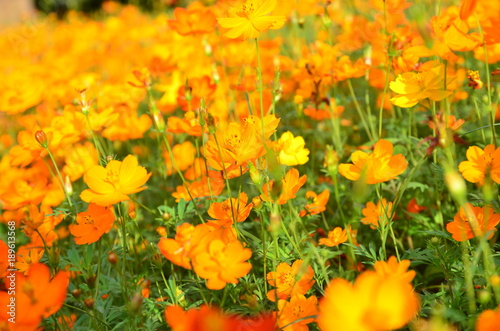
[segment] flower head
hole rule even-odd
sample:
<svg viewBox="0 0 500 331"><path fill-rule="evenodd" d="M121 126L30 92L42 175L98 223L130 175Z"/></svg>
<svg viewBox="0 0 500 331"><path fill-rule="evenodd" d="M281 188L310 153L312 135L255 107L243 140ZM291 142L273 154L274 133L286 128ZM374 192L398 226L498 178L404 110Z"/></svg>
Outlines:
<svg viewBox="0 0 500 331"><path fill-rule="evenodd" d="M278 299L286 300L296 294L306 294L309 289L314 285L315 281L313 280L314 272L310 265L302 267L304 261L300 260L296 260L291 266L286 263L280 263L277 267L276 271L271 272L267 274L268 283L275 288L267 293L267 298L274 302Z"/></svg>
<svg viewBox="0 0 500 331"><path fill-rule="evenodd" d="M483 186L485 178L490 177L496 182L500 184L500 148L495 149L495 145L487 145L483 150L476 146L470 146L466 153L467 161L460 162L459 166L459 170L464 178L471 183L477 183Z"/></svg>
<svg viewBox="0 0 500 331"><path fill-rule="evenodd" d="M367 184L372 184L381 183L395 178L406 170L408 163L402 154L393 155L393 144L386 140L380 139L374 146L373 153L369 154L362 151L357 151L352 154L351 159L354 164L339 164L339 172L348 179L355 180L364 179Z"/></svg>
<svg viewBox="0 0 500 331"><path fill-rule="evenodd" d="M307 299L304 295L296 294L290 298L290 301L284 300L278 300L278 325L285 331L304 331L309 329L306 325L315 321L315 319L310 317L317 315L318 308L317 305L317 300L316 296L312 296Z"/></svg>
<svg viewBox="0 0 500 331"><path fill-rule="evenodd" d="M366 271L357 277L353 285L340 277L332 280L326 290L324 299L320 302L318 324L323 331L344 330L361 330L365 331L374 330L392 330L401 328L413 318L419 309L419 300L413 289L412 285L405 280L391 277L386 277L372 271Z"/></svg>
<svg viewBox="0 0 500 331"><path fill-rule="evenodd" d="M434 101L440 101L452 93L443 89L444 83L444 66L437 66L427 71L419 72L407 72L402 74L397 77L396 81L391 82L389 86L391 90L399 95L392 98L391 101L394 105L404 108L408 108L414 106L421 100L428 98Z"/></svg>
<svg viewBox="0 0 500 331"><path fill-rule="evenodd" d="M105 207L92 203L88 207L87 211L79 213L76 218L77 224L70 225L70 231L73 236L75 236L75 243L79 245L92 243L98 241L103 234L109 232L113 225L115 219L112 207Z"/></svg>
<svg viewBox="0 0 500 331"><path fill-rule="evenodd" d="M208 280L207 284L207 288L216 290L224 288L227 283L238 284L238 278L246 276L253 265L245 261L251 257L252 253L250 249L246 248L238 241L233 241L227 244L220 240L216 239L210 243L207 250L196 255L193 259L194 270L198 276Z"/></svg>
<svg viewBox="0 0 500 331"><path fill-rule="evenodd" d="M227 18L217 18L219 25L229 30L223 35L231 39L239 39L244 40L259 37L260 33L269 29L278 29L282 27L286 19L284 16L270 16L269 14L273 11L277 4L277 0L246 0L240 6L231 8L228 13L229 17Z"/></svg>
<svg viewBox="0 0 500 331"><path fill-rule="evenodd" d="M288 132L283 133L278 141L276 146L279 151L278 159L281 164L291 166L306 164L309 159L309 150L305 148L305 143L304 138L300 136L294 137L290 131L286 131Z"/></svg>
<svg viewBox="0 0 500 331"><path fill-rule="evenodd" d="M343 228L337 227L336 228L329 232L328 234L328 238L321 238L319 241L319 245L325 245L330 247L334 247L339 245L347 241L348 237L346 228L345 230L341 229Z"/></svg>
<svg viewBox="0 0 500 331"><path fill-rule="evenodd" d="M496 230L495 228L500 222L500 214L495 213L492 207L488 206L480 207L474 207L471 203L466 203L454 217L454 221L447 224L446 227L447 231L451 233L454 239L458 241L464 241L479 236L486 236L487 240L491 238Z"/></svg>
<svg viewBox="0 0 500 331"><path fill-rule="evenodd" d="M106 168L97 165L90 168L84 176L84 181L90 188L83 191L80 196L83 201L96 204L100 206L109 206L130 199L128 195L139 192L147 188L144 185L151 175L151 173L148 174L145 168L138 165L138 160L134 155L129 155L122 161L113 160L106 165Z"/></svg>
<svg viewBox="0 0 500 331"><path fill-rule="evenodd" d="M329 199L330 193L328 189L323 190L319 195L312 191L308 191L305 196L313 201L306 205L304 210L302 210L298 215L302 217L306 215L313 215L318 214L326 210L326 205Z"/></svg>
<svg viewBox="0 0 500 331"><path fill-rule="evenodd" d="M362 223L370 225L371 228L374 229L380 226L381 223L387 223L391 216L392 209L393 203L388 201L384 198L380 201L378 201L376 206L373 202L368 202L365 207L362 211L363 216L364 216L361 220Z"/></svg>

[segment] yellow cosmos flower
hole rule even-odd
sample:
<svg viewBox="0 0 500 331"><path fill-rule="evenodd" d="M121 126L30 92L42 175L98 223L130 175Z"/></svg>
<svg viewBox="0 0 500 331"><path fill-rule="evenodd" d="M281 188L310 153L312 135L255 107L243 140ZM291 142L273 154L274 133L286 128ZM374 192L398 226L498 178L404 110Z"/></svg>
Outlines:
<svg viewBox="0 0 500 331"><path fill-rule="evenodd" d="M83 201L90 203L94 203L100 206L109 206L130 199L128 195L139 192L147 188L144 185L151 175L144 167L138 165L138 160L134 155L129 155L122 161L113 160L107 164L105 168L101 166L94 166L90 168L84 176L84 181L90 188L83 191L80 196Z"/></svg>
<svg viewBox="0 0 500 331"><path fill-rule="evenodd" d="M396 80L390 83L390 89L399 95L392 98L391 101L394 105L404 108L408 108L414 106L421 100L428 98L434 101L438 101L442 100L452 93L444 89L444 67L440 65L429 69L431 70L420 72L407 72L398 76Z"/></svg>
<svg viewBox="0 0 500 331"><path fill-rule="evenodd" d="M280 151L278 157L281 164L290 166L301 165L306 163L309 159L308 154L309 156L310 151L305 148L305 143L304 138L300 136L294 137L292 133L290 131L283 133L277 143L277 146Z"/></svg>
<svg viewBox="0 0 500 331"><path fill-rule="evenodd" d="M404 172L408 166L408 162L402 154L393 155L393 144L386 140L380 139L374 146L373 153L369 154L362 151L357 151L352 154L351 157L353 164L343 164L339 165L339 173L348 179L356 181L362 179L368 184L375 184L384 182L395 178Z"/></svg>
<svg viewBox="0 0 500 331"><path fill-rule="evenodd" d="M227 14L231 17L225 18L218 18L219 25L226 29L230 29L223 35L231 39L239 39L244 40L259 37L260 33L269 29L278 29L282 27L286 19L286 16L268 16L273 11L277 4L277 0L246 0L244 3L237 7L231 8Z"/></svg>

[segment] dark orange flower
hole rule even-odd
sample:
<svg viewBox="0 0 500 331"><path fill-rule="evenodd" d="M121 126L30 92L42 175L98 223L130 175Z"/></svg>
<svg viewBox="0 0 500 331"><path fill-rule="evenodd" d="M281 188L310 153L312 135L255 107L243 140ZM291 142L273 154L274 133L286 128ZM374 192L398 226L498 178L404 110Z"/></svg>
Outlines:
<svg viewBox="0 0 500 331"><path fill-rule="evenodd" d="M191 248L191 241L195 228L192 224L184 223L178 227L177 225L175 239L162 237L158 244L160 251L164 256L166 258L174 264L181 266L187 269L191 269L190 257L189 255Z"/></svg>
<svg viewBox="0 0 500 331"><path fill-rule="evenodd" d="M284 300L278 300L278 326L282 328L285 331L301 331L308 330L307 324L315 322L315 318L310 316L316 316L318 312L317 299L315 295L308 298L300 294L295 294L290 299L290 301Z"/></svg>
<svg viewBox="0 0 500 331"><path fill-rule="evenodd" d="M246 276L252 267L251 263L245 262L252 256L252 251L247 248L243 248L243 245L238 241L233 241L227 244L220 240L216 239L210 243L207 250L194 256L193 261L194 270L198 276L207 280L207 288L216 290L223 289L227 283L238 284L238 278Z"/></svg>
<svg viewBox="0 0 500 331"><path fill-rule="evenodd" d="M247 218L251 211L254 203L247 204L248 200L246 193L242 192L238 198L232 198L228 199L223 202L216 202L211 204L209 208L208 213L211 217L218 221L223 222L227 222L231 223L242 222Z"/></svg>
<svg viewBox="0 0 500 331"><path fill-rule="evenodd" d="M447 231L451 233L454 239L458 241L464 241L480 236L485 236L486 239L490 239L496 230L495 228L500 221L500 214L496 214L491 206L476 207L469 203L466 203L454 217L454 221L447 224L446 227Z"/></svg>
<svg viewBox="0 0 500 331"><path fill-rule="evenodd" d="M168 131L172 133L186 133L192 136L202 136L202 128L198 119L193 111L187 111L182 119L178 117L174 116L170 116L167 123Z"/></svg>
<svg viewBox="0 0 500 331"><path fill-rule="evenodd" d="M298 215L302 217L306 215L313 215L318 214L326 210L326 205L329 199L330 193L328 189L326 189L318 195L312 191L307 191L306 196L311 202L306 205L304 210L302 210Z"/></svg>
<svg viewBox="0 0 500 331"><path fill-rule="evenodd" d="M374 265L375 271L382 277L395 277L410 283L416 275L416 272L413 270L407 270L410 265L410 260L402 260L398 262L395 256L391 256L387 262L383 261L376 261Z"/></svg>
<svg viewBox="0 0 500 331"><path fill-rule="evenodd" d="M216 23L217 23L216 18L212 11L199 3L195 2L186 9L178 7L173 12L175 19L169 20L167 24L181 35L185 36L189 35L209 33L214 31Z"/></svg>
<svg viewBox="0 0 500 331"><path fill-rule="evenodd" d="M495 331L500 330L500 305L494 310L490 309L486 310L481 313L476 321L475 330L478 331Z"/></svg>
<svg viewBox="0 0 500 331"><path fill-rule="evenodd" d="M304 295L314 285L315 281L313 280L314 272L310 265L303 265L303 260L296 260L291 266L286 263L280 263L277 267L276 271L269 272L267 275L267 280L270 285L276 288L267 293L267 298L275 303L277 299L286 300L296 294Z"/></svg>
<svg viewBox="0 0 500 331"><path fill-rule="evenodd" d="M38 263L31 266L26 277L21 273L16 273L15 278L16 283L14 296L15 300L15 319L17 330L36 330L42 319L49 317L59 310L62 306L66 298L66 294L69 281L69 273L64 271L59 271L54 278L50 279L50 271L48 267L43 264ZM12 296L6 291L0 291L0 305L6 308L10 304ZM10 317L7 308L0 311L0 321L7 321Z"/></svg>
<svg viewBox="0 0 500 331"><path fill-rule="evenodd" d="M339 245L347 241L348 237L347 230L343 229L339 227L336 227L336 228L329 232L328 234L328 238L321 238L319 241L319 245L325 245L330 247L334 247Z"/></svg>
<svg viewBox="0 0 500 331"><path fill-rule="evenodd" d="M416 198L414 198L410 200L407 206L407 211L410 213L418 214L419 213L429 208L427 207L418 205Z"/></svg>
<svg viewBox="0 0 500 331"><path fill-rule="evenodd" d="M320 315L318 319L318 325L323 331L344 330L392 330L401 328L414 318L419 309L419 300L411 284L405 280L394 277L382 276L373 271L367 271L359 275L353 284L342 278L337 278L331 281L326 290L325 296L319 305Z"/></svg>
<svg viewBox="0 0 500 331"><path fill-rule="evenodd" d="M384 197L380 202L379 200L376 206L373 202L368 202L365 207L362 211L363 216L364 216L361 220L362 223L370 225L371 228L374 229L380 226L381 223L387 223L391 218L392 209L393 203L391 202L387 202Z"/></svg>
<svg viewBox="0 0 500 331"><path fill-rule="evenodd" d="M289 200L295 198L298 191L305 183L307 179L307 175L304 175L299 178L299 173L297 169L293 168L286 173L285 178L282 179L281 184L282 185L281 192L276 203L281 204L285 204ZM263 193L260 196L263 201L274 201L269 195L269 190L272 190L274 185L274 181L270 181L269 184L264 184L262 189Z"/></svg>
<svg viewBox="0 0 500 331"><path fill-rule="evenodd" d="M75 243L79 245L92 243L98 241L103 234L109 232L113 225L115 218L112 207L103 207L93 203L90 203L87 210L88 211L79 213L76 218L77 224L72 224L69 228L72 235L75 236Z"/></svg>
<svg viewBox="0 0 500 331"><path fill-rule="evenodd" d="M172 331L223 331L246 330L273 331L277 330L276 320L273 314L262 314L248 317L248 316L224 314L219 308L203 305L199 308L193 308L185 311L179 306L172 305L166 307L164 315L168 325L172 328Z"/></svg>

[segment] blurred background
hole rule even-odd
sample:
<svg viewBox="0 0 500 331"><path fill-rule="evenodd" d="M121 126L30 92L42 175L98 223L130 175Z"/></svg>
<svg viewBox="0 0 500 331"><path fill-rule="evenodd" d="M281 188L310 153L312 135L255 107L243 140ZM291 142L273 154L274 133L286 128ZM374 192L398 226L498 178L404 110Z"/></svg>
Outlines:
<svg viewBox="0 0 500 331"><path fill-rule="evenodd" d="M89 13L99 10L105 0L0 0L0 25L8 25L20 22L24 19L32 18L37 12L46 13L55 13L61 19L70 10L74 10ZM123 4L131 4L139 7L145 11L154 11L163 10L173 6L183 6L190 2L189 0L114 0Z"/></svg>

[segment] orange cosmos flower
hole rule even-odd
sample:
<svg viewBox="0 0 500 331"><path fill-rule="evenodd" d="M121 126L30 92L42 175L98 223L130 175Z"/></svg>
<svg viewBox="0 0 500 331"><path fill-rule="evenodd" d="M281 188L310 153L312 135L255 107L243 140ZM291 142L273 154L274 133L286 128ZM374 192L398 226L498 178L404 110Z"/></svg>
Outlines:
<svg viewBox="0 0 500 331"><path fill-rule="evenodd" d="M347 241L348 237L346 228L345 230L339 227L336 227L336 228L329 232L328 234L328 238L322 238L318 241L320 245L325 245L330 247L334 247L339 245Z"/></svg>
<svg viewBox="0 0 500 331"><path fill-rule="evenodd" d="M77 215L76 220L77 224L70 225L69 229L72 235L75 236L75 243L79 245L88 244L98 241L103 234L109 232L113 225L115 218L112 207L105 207L92 203L90 203L86 212L82 212Z"/></svg>
<svg viewBox="0 0 500 331"><path fill-rule="evenodd" d="M282 16L268 16L273 11L277 4L277 0L246 0L240 6L231 8L228 13L229 18L217 18L219 25L226 29L230 29L223 35L231 39L239 39L244 40L254 38L258 38L261 32L270 29L278 29L282 27L286 20L286 17Z"/></svg>
<svg viewBox="0 0 500 331"><path fill-rule="evenodd" d="M409 271L407 270L410 265L410 260L402 260L398 262L395 256L391 256L387 262L383 261L379 261L375 262L374 267L375 271L382 277L395 277L410 283L416 275L416 272L412 270Z"/></svg>
<svg viewBox="0 0 500 331"><path fill-rule="evenodd" d="M330 193L328 189L326 189L318 195L312 191L308 191L306 194L306 198L313 201L306 205L304 210L302 210L298 215L302 217L306 215L313 215L318 214L326 210L326 205L329 199Z"/></svg>
<svg viewBox="0 0 500 331"><path fill-rule="evenodd" d="M485 236L487 240L491 238L496 230L495 227L500 221L500 214L496 214L491 206L475 207L471 203L467 203L462 207L460 207L459 211L455 216L453 222L448 223L446 227L447 231L451 233L453 238L458 241L465 241L472 238L480 236Z"/></svg>
<svg viewBox="0 0 500 331"><path fill-rule="evenodd" d="M393 144L386 140L380 139L374 146L373 153L369 154L362 151L357 151L352 154L351 157L353 164L340 164L338 169L339 169L340 174L350 180L356 180L363 179L368 184L372 184L381 183L395 178L406 170L408 163L402 154L393 155Z"/></svg>
<svg viewBox="0 0 500 331"><path fill-rule="evenodd" d="M176 165L180 171L184 171L190 167L194 163L196 155L196 149L193 144L189 141L182 142L184 143L174 145L172 150ZM167 168L167 175L171 175L177 171L173 164L171 157L168 150L163 153L163 157L165 161Z"/></svg>
<svg viewBox="0 0 500 331"><path fill-rule="evenodd" d="M241 166L245 168L250 161L254 161L266 153L264 144L273 133L278 125L279 121L274 115L269 115L264 117L264 131L260 119L251 116L246 119L244 123L238 123L232 122L225 125L220 125L214 135L211 135L206 147L207 152L206 155L208 165L217 170L223 170L228 171L236 169L239 175Z"/></svg>
<svg viewBox="0 0 500 331"><path fill-rule="evenodd" d="M168 21L168 25L178 33L183 36L208 33L213 32L216 24L216 18L212 11L199 3L195 2L186 9L178 7L173 12L175 19Z"/></svg>
<svg viewBox="0 0 500 331"><path fill-rule="evenodd" d="M26 276L31 266L32 265L38 263L44 254L44 249L42 248L26 246L22 246L17 253L17 262L15 263L15 267L18 271L24 273Z"/></svg>
<svg viewBox="0 0 500 331"><path fill-rule="evenodd" d="M478 331L493 331L500 330L500 305L494 310L490 309L486 310L481 313L476 321L475 330Z"/></svg>
<svg viewBox="0 0 500 331"><path fill-rule="evenodd" d="M467 161L464 161L459 164L459 170L464 178L471 183L477 183L480 185L484 184L485 177L490 176L496 183L500 183L500 148L495 149L495 145L487 145L483 150L476 146L470 146L466 153Z"/></svg>
<svg viewBox="0 0 500 331"><path fill-rule="evenodd" d="M276 203L281 204L285 204L289 200L295 198L298 191L305 183L307 179L307 175L304 175L299 178L299 173L297 169L293 168L286 173L284 180L282 178L281 185L282 183L281 193ZM262 189L263 193L260 196L263 201L275 201L269 197L269 189L272 189L274 185L274 181L270 181L269 184L264 184Z"/></svg>
<svg viewBox="0 0 500 331"><path fill-rule="evenodd" d="M386 223L391 217L392 208L393 204L392 202L388 202L384 197L381 202L379 200L376 206L373 202L368 202L365 207L362 211L363 216L364 216L361 220L362 223L369 225L373 229L379 227L381 223Z"/></svg>
<svg viewBox="0 0 500 331"><path fill-rule="evenodd" d="M42 319L49 317L59 310L62 306L66 298L66 294L69 281L69 273L64 271L59 271L54 278L50 279L50 270L46 265L38 263L32 265L26 277L21 273L16 273L15 278L16 286L16 290L14 295L16 307L15 324L18 330L36 330ZM6 291L0 291L0 305L3 307L8 307L12 296ZM0 322L4 321L7 322L10 317L6 308L0 311Z"/></svg>
<svg viewBox="0 0 500 331"><path fill-rule="evenodd" d="M462 0L462 3L460 7L460 19L464 21L466 21L469 16L471 15L475 8L477 3L477 0Z"/></svg>
<svg viewBox="0 0 500 331"><path fill-rule="evenodd" d="M427 207L419 205L418 204L416 198L412 198L408 203L407 208L407 212L417 214L429 208Z"/></svg>
<svg viewBox="0 0 500 331"><path fill-rule="evenodd" d="M207 280L207 288L216 290L223 289L227 283L238 284L238 278L243 277L248 274L252 266L251 264L245 261L251 257L252 253L250 249L246 248L238 241L234 241L227 244L220 240L216 239L209 244L207 251L197 254L193 259L193 267L198 276Z"/></svg>
<svg viewBox="0 0 500 331"><path fill-rule="evenodd" d="M318 314L317 300L316 296L312 296L306 299L304 295L296 294L291 297L289 302L286 300L278 300L278 326L281 327L285 331L303 331L308 330L307 324L314 322L316 318L305 318L307 317L314 316Z"/></svg>
<svg viewBox="0 0 500 331"><path fill-rule="evenodd" d="M143 186L152 174L148 174L145 168L138 165L138 161L136 157L132 155L128 155L123 161L112 160L106 166L106 168L97 165L90 168L84 176L84 181L90 188L83 191L80 196L83 201L90 203L94 203L100 206L109 206L130 199L128 195L139 192L147 188Z"/></svg>
<svg viewBox="0 0 500 331"><path fill-rule="evenodd" d="M348 331L367 330L391 330L398 329L404 326L415 316L419 309L419 301L411 284L404 280L396 277L381 276L377 272L367 271L357 277L353 285L340 277L332 280L326 290L325 296L319 306L320 314L318 318L318 324L323 331L344 330Z"/></svg>
<svg viewBox="0 0 500 331"><path fill-rule="evenodd" d="M170 116L167 123L168 131L172 133L186 133L192 136L202 136L202 128L200 124L199 120L196 116L196 113L192 111L187 111L184 115L184 119L174 116Z"/></svg>
<svg viewBox="0 0 500 331"><path fill-rule="evenodd" d="M438 101L442 100L452 93L444 89L444 66L440 65L427 71L421 72L408 72L398 75L397 79L389 84L390 89L399 95L392 98L391 101L394 105L404 108L408 108L414 106L421 100L428 98L434 101Z"/></svg>
<svg viewBox="0 0 500 331"><path fill-rule="evenodd" d="M226 222L230 223L243 222L249 215L252 209L254 203L247 204L248 200L248 197L246 193L242 192L237 199L233 198L228 199L223 202L216 202L211 204L208 213L211 217L220 222Z"/></svg>
<svg viewBox="0 0 500 331"><path fill-rule="evenodd" d="M191 247L191 241L195 228L194 226L188 223L184 223L178 227L177 225L175 239L162 237L158 245L160 251L164 256L166 258L174 264L181 266L187 269L191 269L190 257L189 254Z"/></svg>
<svg viewBox="0 0 500 331"><path fill-rule="evenodd" d="M278 299L286 300L296 294L304 295L314 285L315 281L313 280L314 272L311 266L309 265L302 267L304 261L300 260L296 260L291 266L286 263L280 263L277 267L276 271L269 272L267 275L267 280L270 285L276 288L267 293L267 298L271 301L275 302Z"/></svg>
<svg viewBox="0 0 500 331"><path fill-rule="evenodd" d="M199 309L195 308L185 311L179 306L172 305L166 307L164 315L168 325L175 331L223 331L246 330L273 331L277 330L275 317L271 314L262 314L250 317L239 315L234 315L224 314L219 308L202 305Z"/></svg>

